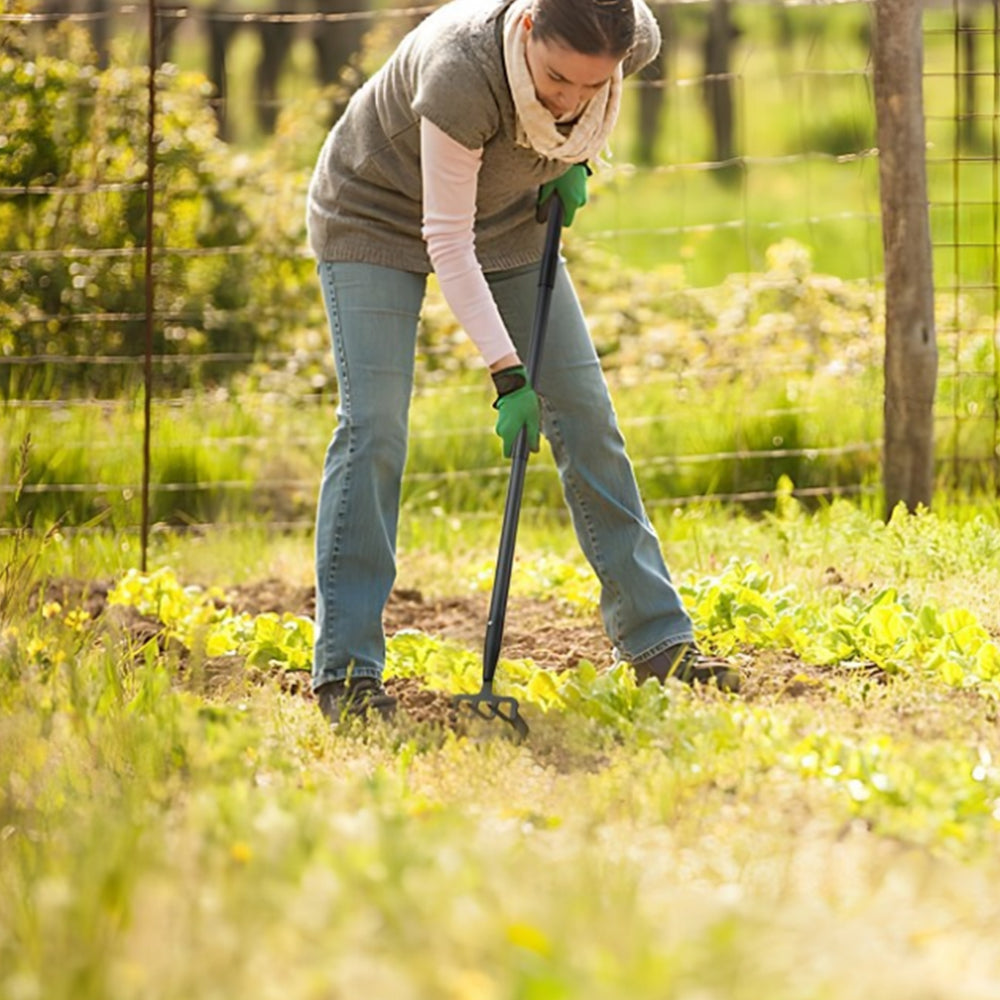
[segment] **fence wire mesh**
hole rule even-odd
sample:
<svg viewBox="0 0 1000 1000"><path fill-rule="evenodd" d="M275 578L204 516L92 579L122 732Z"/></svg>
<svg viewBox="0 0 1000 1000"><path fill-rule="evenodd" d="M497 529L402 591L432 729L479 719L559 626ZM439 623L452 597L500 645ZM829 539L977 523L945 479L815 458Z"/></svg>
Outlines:
<svg viewBox="0 0 1000 1000"><path fill-rule="evenodd" d="M0 22L0 55L7 123L0 126L0 390L3 394L2 491L9 501L3 530L12 531L32 511L39 526L59 519L65 530L139 531L262 523L281 529L310 526L323 453L333 426L336 389L321 304L304 238L304 192L319 145L347 99L427 7L330 0L308 9L227 3L178 5L7 1ZM768 505L784 490L809 499L877 493L881 428L881 243L868 2L768 3L693 0L654 5L665 39L659 62L629 81L611 166L594 177L591 202L567 236L566 251L602 356L649 507L714 502ZM941 490L998 492L1000 478L998 229L1000 108L998 1L926 6L926 115L941 359L938 448ZM491 435L488 381L432 284L422 329L405 505L454 517L476 517L501 490L507 473ZM527 506L561 508L555 467L545 456L530 467Z"/></svg>

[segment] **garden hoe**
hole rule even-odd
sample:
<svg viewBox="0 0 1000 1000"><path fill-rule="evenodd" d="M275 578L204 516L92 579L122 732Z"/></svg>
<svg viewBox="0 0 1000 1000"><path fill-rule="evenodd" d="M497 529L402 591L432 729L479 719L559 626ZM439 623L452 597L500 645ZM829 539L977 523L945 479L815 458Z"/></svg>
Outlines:
<svg viewBox="0 0 1000 1000"><path fill-rule="evenodd" d="M482 688L477 694L459 695L454 700L457 707L465 706L482 719L489 721L499 719L513 727L520 741L528 736L528 726L520 713L518 701L514 697L497 695L492 688L501 648L520 510L529 451L526 429L521 429L512 451L512 462L484 644ZM527 368L529 382L534 385L539 368L558 260L564 207L557 193L548 198L548 221L544 249L540 267L538 289Z"/></svg>

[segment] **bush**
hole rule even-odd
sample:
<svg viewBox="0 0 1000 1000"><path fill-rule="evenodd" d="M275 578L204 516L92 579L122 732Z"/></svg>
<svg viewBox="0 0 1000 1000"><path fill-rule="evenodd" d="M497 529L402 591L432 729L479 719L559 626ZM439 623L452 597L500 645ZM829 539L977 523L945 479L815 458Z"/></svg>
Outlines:
<svg viewBox="0 0 1000 1000"><path fill-rule="evenodd" d="M5 123L0 129L0 185L24 191L0 204L0 353L9 356L139 356L146 347L145 308L147 70L138 67L97 70L79 38L75 58L0 56L0 92L5 108ZM157 355L255 354L264 343L274 347L275 326L261 320L261 297L271 289L278 269L284 296L295 295L310 275L308 261L294 259L301 240L301 223L291 230L271 223L283 207L261 202L258 190L267 184L261 166L248 157L235 157L219 138L205 78L166 65L156 76L158 102L154 220L156 322L153 351ZM126 361L121 365L71 369L75 387L96 395L110 395L125 389L140 367ZM66 392L66 367L54 375L42 366L3 367L0 386L6 394L45 394L53 383ZM175 388L220 373L220 368L170 365L156 376Z"/></svg>

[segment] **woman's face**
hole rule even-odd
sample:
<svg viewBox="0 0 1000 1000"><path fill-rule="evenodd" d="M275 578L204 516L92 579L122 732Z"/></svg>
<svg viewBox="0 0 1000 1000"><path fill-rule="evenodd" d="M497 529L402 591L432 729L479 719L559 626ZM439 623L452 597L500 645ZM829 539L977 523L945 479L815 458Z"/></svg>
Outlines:
<svg viewBox="0 0 1000 1000"><path fill-rule="evenodd" d="M558 120L579 112L587 101L610 80L621 59L608 55L590 55L577 52L554 41L542 41L533 36L530 14L525 16L524 26L527 32L526 58L538 101Z"/></svg>

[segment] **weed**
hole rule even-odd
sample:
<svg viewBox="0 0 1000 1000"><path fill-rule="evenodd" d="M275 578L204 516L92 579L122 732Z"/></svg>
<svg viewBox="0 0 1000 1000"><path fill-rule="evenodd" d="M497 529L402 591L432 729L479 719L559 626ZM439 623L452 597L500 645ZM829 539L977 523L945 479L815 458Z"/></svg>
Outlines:
<svg viewBox="0 0 1000 1000"><path fill-rule="evenodd" d="M35 572L44 548L58 534L58 523L52 524L40 536L33 531L33 518L30 511L21 519L19 507L30 466L31 434L26 434L22 440L17 456L17 465L14 477L13 489L10 493L8 523L14 526L9 538L6 560L0 570L0 631L23 616L35 579Z"/></svg>

